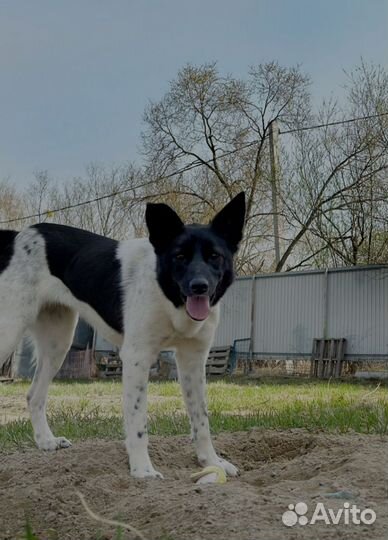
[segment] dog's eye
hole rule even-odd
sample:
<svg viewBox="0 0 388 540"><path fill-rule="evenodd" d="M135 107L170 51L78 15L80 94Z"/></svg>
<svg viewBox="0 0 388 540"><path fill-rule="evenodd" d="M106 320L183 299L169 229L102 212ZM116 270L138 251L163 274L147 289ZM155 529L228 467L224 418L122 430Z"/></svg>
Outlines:
<svg viewBox="0 0 388 540"><path fill-rule="evenodd" d="M216 252L212 252L210 255L210 259L215 260L213 261L219 260L221 259L221 255L220 254Z"/></svg>

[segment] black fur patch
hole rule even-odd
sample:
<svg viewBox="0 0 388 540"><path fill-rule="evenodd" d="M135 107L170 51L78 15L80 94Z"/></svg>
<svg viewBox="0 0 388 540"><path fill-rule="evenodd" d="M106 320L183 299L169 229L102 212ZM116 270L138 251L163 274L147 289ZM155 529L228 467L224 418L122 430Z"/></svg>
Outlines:
<svg viewBox="0 0 388 540"><path fill-rule="evenodd" d="M117 241L86 231L68 226L53 224L38 224L33 226L45 238L47 258L50 271L53 275L61 280L77 299L89 304L111 328L121 333L123 329L121 279L121 264L116 255L118 245Z"/></svg>
<svg viewBox="0 0 388 540"><path fill-rule="evenodd" d="M18 233L17 231L9 230L0 230L0 273L4 271L8 266L13 255L14 251L14 240Z"/></svg>

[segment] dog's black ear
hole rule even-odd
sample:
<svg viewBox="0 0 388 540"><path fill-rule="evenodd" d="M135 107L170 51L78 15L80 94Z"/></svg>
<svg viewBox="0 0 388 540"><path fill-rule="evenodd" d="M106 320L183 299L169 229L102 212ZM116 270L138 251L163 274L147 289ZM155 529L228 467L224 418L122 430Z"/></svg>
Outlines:
<svg viewBox="0 0 388 540"><path fill-rule="evenodd" d="M211 228L220 236L225 240L233 253L237 251L239 243L242 238L245 216L245 192L241 192L231 200L214 218L211 223Z"/></svg>
<svg viewBox="0 0 388 540"><path fill-rule="evenodd" d="M146 207L146 215L145 213L146 222L149 233L149 239L154 248L156 253L162 253L170 244L182 231L185 226L175 211L165 204L159 203L148 203Z"/></svg>

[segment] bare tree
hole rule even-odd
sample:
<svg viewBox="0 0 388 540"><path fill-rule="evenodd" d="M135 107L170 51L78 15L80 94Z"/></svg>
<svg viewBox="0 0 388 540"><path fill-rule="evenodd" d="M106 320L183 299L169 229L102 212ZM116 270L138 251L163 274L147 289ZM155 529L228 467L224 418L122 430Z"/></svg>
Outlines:
<svg viewBox="0 0 388 540"><path fill-rule="evenodd" d="M144 224L142 203L144 199L144 188L147 183L140 169L131 164L107 167L102 165L91 164L87 167L85 176L72 179L64 183L56 183L49 175L47 171L36 172L32 181L23 192L19 192L7 182L0 183L0 217L4 220L17 219L8 225L20 228L37 222L50 222L70 225L115 238L120 239L130 236L136 236L144 234Z"/></svg>
<svg viewBox="0 0 388 540"><path fill-rule="evenodd" d="M139 234L143 220L139 215L139 204L143 198L142 186L144 182L142 173L131 164L107 167L100 164L93 163L86 168L86 177L78 177L60 187L52 198L51 206L61 210L55 214L55 221L85 229L103 235L119 239Z"/></svg>
<svg viewBox="0 0 388 540"><path fill-rule="evenodd" d="M173 201L187 220L205 220L238 192L244 190L247 194L247 220L245 242L240 252L239 270L249 273L257 271L265 265L266 256L262 254L271 247L267 239L270 229L268 215L271 211L267 137L270 123L275 119L282 120L285 125L301 124L309 115L308 77L302 74L298 68L284 68L273 62L251 69L246 81L220 75L215 64L200 66L188 65L180 71L162 100L149 106L145 113L145 130L143 134L143 148L147 164L147 173L156 181L148 188L148 194L156 196L167 202ZM171 179L170 175L185 168L189 170ZM192 164L202 166L192 170Z"/></svg>
<svg viewBox="0 0 388 540"><path fill-rule="evenodd" d="M23 197L11 183L7 178L6 180L0 181L0 221L6 222L9 220L14 220L22 216L25 211L25 207ZM10 221L12 223L1 223L0 228L4 229L7 228L15 228L17 222Z"/></svg>
<svg viewBox="0 0 388 540"><path fill-rule="evenodd" d="M33 216L30 221L26 221L26 223L40 222L45 221L48 217L47 213L50 209L52 198L56 188L53 180L49 175L48 170L43 170L34 172L34 177L31 183L27 187L24 193L24 199L26 211L27 214Z"/></svg>
<svg viewBox="0 0 388 540"><path fill-rule="evenodd" d="M327 126L317 130L297 132L293 137L292 158L288 164L287 187L283 192L283 206L288 228L289 238L277 267L277 271L315 265L350 265L385 261L387 254L387 236L382 227L382 217L387 214L386 182L388 162L388 150L386 132L387 118L382 116L338 125ZM336 103L325 103L316 122L320 124L328 124L340 118L359 118L365 116L375 116L381 113L384 101L381 96L388 96L388 78L381 68L370 67L370 72L363 62L349 77L347 109L341 110ZM388 99L384 98L386 105L388 111ZM385 84L385 91L380 87Z"/></svg>

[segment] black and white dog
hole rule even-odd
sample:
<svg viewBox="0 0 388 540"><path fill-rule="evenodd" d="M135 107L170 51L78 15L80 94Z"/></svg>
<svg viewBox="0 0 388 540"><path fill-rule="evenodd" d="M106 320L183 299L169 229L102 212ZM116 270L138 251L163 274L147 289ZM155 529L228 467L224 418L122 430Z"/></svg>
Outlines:
<svg viewBox="0 0 388 540"><path fill-rule="evenodd" d="M55 437L49 428L46 417L46 403L49 384L59 369L72 342L78 314L101 332L104 337L119 347L123 365L123 394L126 437L131 473L135 477L162 477L152 466L148 453L147 416L147 386L149 369L161 349L175 349L180 382L191 425L192 435L200 465L220 465L230 475L237 475L237 468L217 456L210 438L205 391L205 365L219 318L219 301L233 280L233 256L242 237L245 212L245 197L241 192L217 214L209 225L185 225L174 211L166 204L148 204L145 215L150 238L118 242L83 230L54 224L38 224L21 231L0 231L0 365L14 350L22 336L27 332L34 338L37 352L36 372L27 398L36 444L40 449L51 450L70 446L70 442L63 437Z"/></svg>

